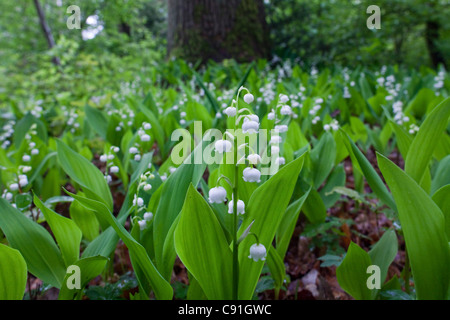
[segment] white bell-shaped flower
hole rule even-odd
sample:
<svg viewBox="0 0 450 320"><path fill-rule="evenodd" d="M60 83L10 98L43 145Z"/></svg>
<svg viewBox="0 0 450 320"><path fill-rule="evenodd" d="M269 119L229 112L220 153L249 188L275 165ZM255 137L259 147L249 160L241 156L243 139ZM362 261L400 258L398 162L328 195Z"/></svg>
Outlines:
<svg viewBox="0 0 450 320"><path fill-rule="evenodd" d="M253 244L250 248L250 254L248 257L256 262L260 260L263 261L266 259L267 251L264 245L260 244Z"/></svg>
<svg viewBox="0 0 450 320"><path fill-rule="evenodd" d="M257 155L256 153L254 154L252 154L248 155L247 160L248 160L250 164L254 164L254 165L258 164L261 160L261 158L258 153Z"/></svg>
<svg viewBox="0 0 450 320"><path fill-rule="evenodd" d="M226 201L227 192L226 191L224 187L218 186L220 187L211 188L209 191L209 199L210 203L222 203Z"/></svg>
<svg viewBox="0 0 450 320"><path fill-rule="evenodd" d="M244 118L244 121L242 127L242 132L245 133L254 134L252 133L257 133L259 129L259 122L257 121L247 119L249 118ZM258 119L259 121L259 118Z"/></svg>
<svg viewBox="0 0 450 320"><path fill-rule="evenodd" d="M280 94L279 98L279 102L283 104L288 102L289 101L289 97L287 95L281 94Z"/></svg>
<svg viewBox="0 0 450 320"><path fill-rule="evenodd" d="M260 182L261 173L258 169L249 167L248 167L243 170L243 180L246 182Z"/></svg>
<svg viewBox="0 0 450 320"><path fill-rule="evenodd" d="M236 115L236 111L237 112L235 107L227 107L224 111L224 112L228 117L232 117Z"/></svg>
<svg viewBox="0 0 450 320"><path fill-rule="evenodd" d="M245 212L245 204L242 200L238 200L237 203L237 214L244 214ZM231 214L233 213L234 207L234 200L232 199L228 204L228 213Z"/></svg>
<svg viewBox="0 0 450 320"><path fill-rule="evenodd" d="M143 216L143 217L145 221L149 221L152 220L153 217L153 213L151 212L145 212Z"/></svg>
<svg viewBox="0 0 450 320"><path fill-rule="evenodd" d="M289 131L288 130L288 126L286 125L276 125L274 129L281 133Z"/></svg>
<svg viewBox="0 0 450 320"><path fill-rule="evenodd" d="M221 153L228 152L230 151L232 147L232 143L230 141L226 140L217 140L215 143L215 151Z"/></svg>
<svg viewBox="0 0 450 320"><path fill-rule="evenodd" d="M145 230L147 227L147 221L145 220L142 220L138 221L139 226L141 231Z"/></svg>
<svg viewBox="0 0 450 320"><path fill-rule="evenodd" d="M290 107L287 105L285 105L281 107L280 112L281 115L291 115L292 111Z"/></svg>
<svg viewBox="0 0 450 320"><path fill-rule="evenodd" d="M254 96L250 93L248 93L244 95L244 101L248 104L252 103L254 100Z"/></svg>

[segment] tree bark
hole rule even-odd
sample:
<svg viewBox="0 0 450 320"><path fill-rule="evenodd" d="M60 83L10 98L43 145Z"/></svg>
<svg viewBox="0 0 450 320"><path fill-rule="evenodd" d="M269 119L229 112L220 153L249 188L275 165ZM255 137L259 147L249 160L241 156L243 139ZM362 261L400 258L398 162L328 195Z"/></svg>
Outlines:
<svg viewBox="0 0 450 320"><path fill-rule="evenodd" d="M270 50L268 27L265 18L265 13L263 0L168 0L168 54L192 61L205 61L209 59L220 61L226 59L234 59L238 61L246 61L268 57Z"/></svg>
<svg viewBox="0 0 450 320"><path fill-rule="evenodd" d="M447 70L446 62L442 53L436 44L439 38L440 25L438 21L427 21L426 23L425 36L426 42L430 57L431 62L433 67L436 68L442 63Z"/></svg>
<svg viewBox="0 0 450 320"><path fill-rule="evenodd" d="M43 31L48 44L49 49L51 49L55 46L55 42L50 28L48 24L47 23L44 13L41 6L40 5L39 0L34 0L34 3L38 14L41 27ZM60 65L60 61L58 57L54 57L52 62L56 65Z"/></svg>

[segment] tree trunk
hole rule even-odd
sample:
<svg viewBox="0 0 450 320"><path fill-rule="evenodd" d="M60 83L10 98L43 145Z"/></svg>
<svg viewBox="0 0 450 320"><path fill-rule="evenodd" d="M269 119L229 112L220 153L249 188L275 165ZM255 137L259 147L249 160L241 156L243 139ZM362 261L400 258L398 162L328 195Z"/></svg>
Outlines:
<svg viewBox="0 0 450 320"><path fill-rule="evenodd" d="M238 61L248 61L258 58L268 57L270 51L268 27L265 18L265 13L263 0L168 0L168 54L192 61L205 61L209 59L219 61L232 58Z"/></svg>
<svg viewBox="0 0 450 320"><path fill-rule="evenodd" d="M44 13L40 4L38 0L34 0L34 2L39 18L40 24L46 38L48 45L49 49L51 49L55 46L55 42L50 28L46 21ZM60 65L60 61L58 57L54 57L52 62L56 65Z"/></svg>
<svg viewBox="0 0 450 320"><path fill-rule="evenodd" d="M439 33L440 25L438 21L427 21L426 23L425 36L426 42L430 57L431 62L433 67L437 68L439 64L443 64L447 70L446 62L444 57L442 53L436 44L439 38Z"/></svg>

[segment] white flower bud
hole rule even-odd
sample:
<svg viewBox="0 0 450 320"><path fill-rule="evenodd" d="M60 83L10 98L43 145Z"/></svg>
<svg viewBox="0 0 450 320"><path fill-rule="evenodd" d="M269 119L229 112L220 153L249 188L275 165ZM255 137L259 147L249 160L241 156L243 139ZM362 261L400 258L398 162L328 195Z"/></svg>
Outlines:
<svg viewBox="0 0 450 320"><path fill-rule="evenodd" d="M215 151L221 153L228 152L231 150L232 146L231 142L227 140L217 140L215 143Z"/></svg>
<svg viewBox="0 0 450 320"><path fill-rule="evenodd" d="M274 129L281 133L289 131L288 130L288 126L286 125L276 125Z"/></svg>
<svg viewBox="0 0 450 320"><path fill-rule="evenodd" d="M283 104L288 102L289 101L289 97L287 95L281 94L280 94L279 98L279 102Z"/></svg>
<svg viewBox="0 0 450 320"><path fill-rule="evenodd" d="M149 141L150 141L150 136L148 134L144 134L140 136L140 140L144 142Z"/></svg>
<svg viewBox="0 0 450 320"><path fill-rule="evenodd" d="M152 189L152 185L150 184L145 184L143 188L146 192Z"/></svg>
<svg viewBox="0 0 450 320"><path fill-rule="evenodd" d="M289 106L285 105L281 107L280 114L283 115L290 115L292 112L291 108Z"/></svg>
<svg viewBox="0 0 450 320"><path fill-rule="evenodd" d="M16 183L14 183L10 185L9 188L11 191L15 191L19 189L19 185Z"/></svg>
<svg viewBox="0 0 450 320"><path fill-rule="evenodd" d="M141 231L145 230L147 227L147 221L145 220L139 220L138 223Z"/></svg>
<svg viewBox="0 0 450 320"><path fill-rule="evenodd" d="M285 163L285 158L283 157L277 157L275 161L276 164L279 165L284 165Z"/></svg>
<svg viewBox="0 0 450 320"><path fill-rule="evenodd" d="M143 216L145 221L148 221L152 220L153 217L153 213L151 212L145 212Z"/></svg>
<svg viewBox="0 0 450 320"><path fill-rule="evenodd" d="M325 131L329 131L330 129L330 125L329 124L325 124L323 127L323 128Z"/></svg>
<svg viewBox="0 0 450 320"><path fill-rule="evenodd" d="M245 133L254 134L252 133L257 133L259 129L259 123L255 121L251 120L248 120L246 117L242 126L242 132Z"/></svg>
<svg viewBox="0 0 450 320"><path fill-rule="evenodd" d="M260 182L261 172L257 169L248 167L243 170L243 180L247 182Z"/></svg>
<svg viewBox="0 0 450 320"><path fill-rule="evenodd" d="M144 122L143 125L144 130L148 130L152 128L151 124L146 122Z"/></svg>
<svg viewBox="0 0 450 320"><path fill-rule="evenodd" d="M252 103L254 100L254 96L250 93L248 93L244 95L244 101L248 104Z"/></svg>
<svg viewBox="0 0 450 320"><path fill-rule="evenodd" d="M254 165L258 164L261 160L261 158L258 153L257 155L256 153L254 154L252 154L248 155L247 160L248 160L250 164L254 164Z"/></svg>
<svg viewBox="0 0 450 320"><path fill-rule="evenodd" d="M137 148L136 147L132 147L129 149L129 153L132 154L137 154L139 152Z"/></svg>
<svg viewBox="0 0 450 320"><path fill-rule="evenodd" d="M242 200L238 200L237 203L237 214L244 214L245 212L245 204ZM234 202L232 199L228 204L228 213L231 214L233 213L234 207Z"/></svg>
<svg viewBox="0 0 450 320"><path fill-rule="evenodd" d="M224 112L228 117L232 117L236 115L236 108L234 107L229 107L225 109Z"/></svg>
<svg viewBox="0 0 450 320"><path fill-rule="evenodd" d="M24 162L29 162L31 159L32 158L28 155L23 155L22 160Z"/></svg>
<svg viewBox="0 0 450 320"><path fill-rule="evenodd" d="M134 160L138 162L141 160L141 156L138 154L137 153L134 157Z"/></svg>
<svg viewBox="0 0 450 320"><path fill-rule="evenodd" d="M209 191L209 199L210 203L223 203L226 199L227 194L225 189L223 187L219 186L220 187L211 188Z"/></svg>
<svg viewBox="0 0 450 320"><path fill-rule="evenodd" d="M256 262L260 260L263 261L267 258L266 257L267 252L265 246L261 244L253 244L250 248L250 253L249 258L254 260Z"/></svg>
<svg viewBox="0 0 450 320"><path fill-rule="evenodd" d="M100 159L101 162L106 162L108 158L107 155L101 155L99 159Z"/></svg>
<svg viewBox="0 0 450 320"><path fill-rule="evenodd" d="M113 173L118 173L119 171L119 167L117 166L113 166L110 168L110 172Z"/></svg>

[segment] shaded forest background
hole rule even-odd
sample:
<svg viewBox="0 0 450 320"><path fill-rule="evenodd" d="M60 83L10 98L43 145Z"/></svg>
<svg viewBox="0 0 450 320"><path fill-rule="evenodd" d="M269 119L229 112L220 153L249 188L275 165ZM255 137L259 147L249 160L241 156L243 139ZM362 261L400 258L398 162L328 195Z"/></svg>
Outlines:
<svg viewBox="0 0 450 320"><path fill-rule="evenodd" d="M132 81L138 72L161 67L160 62L178 58L188 61L190 67L196 68L206 61L234 59L240 62L263 58L275 63L291 60L303 68L348 67L380 68L384 65L397 65L407 67L448 67L450 60L450 1L398 0L355 0L351 1L317 0L189 0L91 0L17 0L0 2L0 77L4 80L0 95L0 101L29 99L29 92L37 93L36 100L54 92L65 92L70 89L72 95L83 96L88 92L92 94L111 84L111 78L121 79L115 83ZM377 4L381 9L381 29L369 30L366 26L367 6ZM72 4L81 8L81 29L68 29L66 23L71 14L67 9ZM35 9L38 2L55 44L50 46L42 27L42 20ZM181 37L184 41L173 41Z"/></svg>

